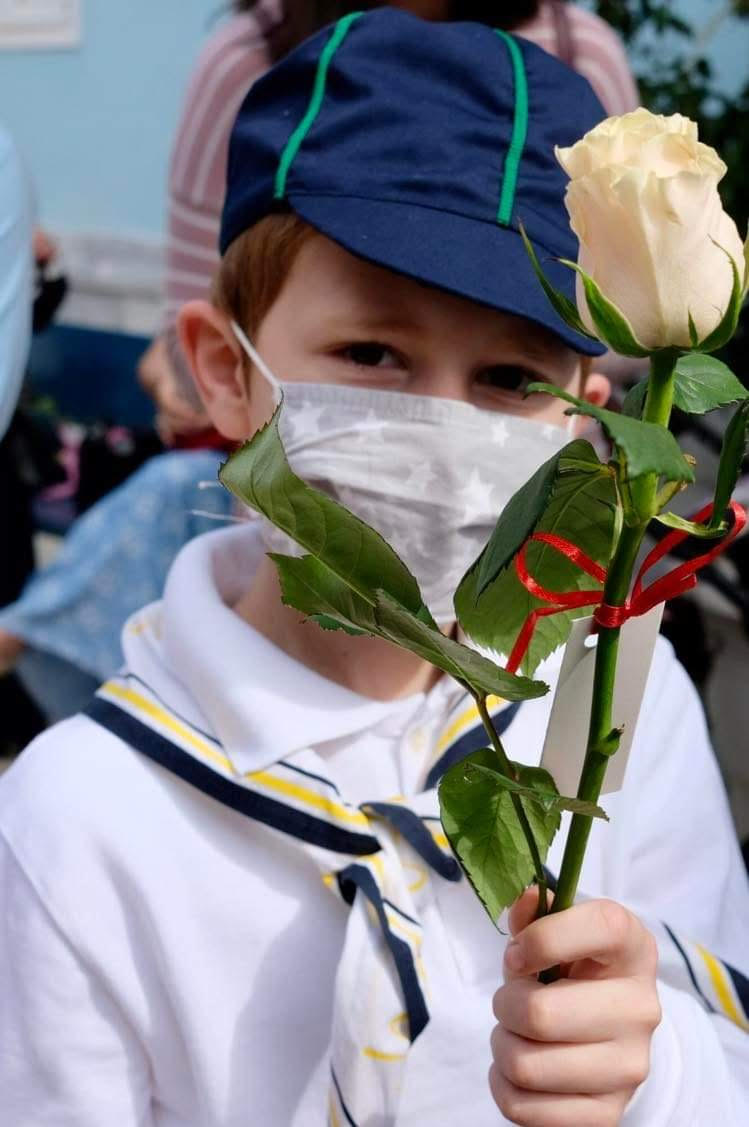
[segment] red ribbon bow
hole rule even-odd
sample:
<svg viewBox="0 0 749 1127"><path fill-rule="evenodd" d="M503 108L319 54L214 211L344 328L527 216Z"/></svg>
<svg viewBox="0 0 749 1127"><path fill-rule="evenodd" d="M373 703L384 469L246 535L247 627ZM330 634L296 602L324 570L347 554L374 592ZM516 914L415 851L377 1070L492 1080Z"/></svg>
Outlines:
<svg viewBox="0 0 749 1127"><path fill-rule="evenodd" d="M595 605L594 621L603 628L619 627L630 618L645 614L657 604L682 594L697 585L696 572L708 564L726 549L739 534L747 522L747 511L733 500L728 506L734 518L731 529L711 550L678 566L643 589L643 578L649 570L690 534L681 530L670 531L648 554L638 572L631 596L620 607L603 603L603 590L591 589L569 592L554 592L543 587L529 574L525 558L528 545L531 541L546 543L569 559L603 585L608 572L571 542L553 534L544 532L535 533L523 544L515 559L515 568L521 583L535 597L551 605L530 612L518 636L506 667L509 672L515 673L525 657L538 619L564 611ZM702 522L713 513L713 504L708 504L691 519L695 522Z"/></svg>

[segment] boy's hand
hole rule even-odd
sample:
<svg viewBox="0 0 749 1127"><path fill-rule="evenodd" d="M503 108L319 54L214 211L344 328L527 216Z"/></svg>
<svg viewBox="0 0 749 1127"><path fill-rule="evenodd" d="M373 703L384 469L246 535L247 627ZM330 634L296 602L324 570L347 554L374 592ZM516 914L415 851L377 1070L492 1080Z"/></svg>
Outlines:
<svg viewBox="0 0 749 1127"><path fill-rule="evenodd" d="M508 1120L524 1127L612 1127L618 1125L632 1094L649 1073L650 1039L662 1016L656 990L657 949L653 936L634 915L613 900L593 900L576 905L566 911L534 921L537 889L528 889L510 912L510 929L514 939L505 952L504 984L495 994L492 1007L499 1022L491 1037L493 1060L488 1080L495 1102ZM537 982L536 973L561 963L567 976L548 986Z"/></svg>

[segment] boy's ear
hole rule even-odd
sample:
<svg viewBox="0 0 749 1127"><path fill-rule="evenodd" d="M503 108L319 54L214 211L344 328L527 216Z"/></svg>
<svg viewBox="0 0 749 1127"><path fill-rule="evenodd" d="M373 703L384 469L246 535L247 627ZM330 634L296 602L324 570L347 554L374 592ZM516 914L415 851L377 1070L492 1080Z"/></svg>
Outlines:
<svg viewBox="0 0 749 1127"><path fill-rule="evenodd" d="M242 351L235 337L228 317L207 300L192 300L181 307L177 317L177 328L180 345L189 365L207 412L215 428L224 436L233 441L244 441L252 431L248 380L244 369Z"/></svg>

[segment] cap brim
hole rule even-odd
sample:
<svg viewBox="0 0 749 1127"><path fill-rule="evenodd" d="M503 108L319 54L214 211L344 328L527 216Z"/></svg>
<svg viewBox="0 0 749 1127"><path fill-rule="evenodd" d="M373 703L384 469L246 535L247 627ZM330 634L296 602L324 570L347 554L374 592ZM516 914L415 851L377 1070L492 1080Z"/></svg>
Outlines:
<svg viewBox="0 0 749 1127"><path fill-rule="evenodd" d="M523 317L553 332L575 351L588 355L602 355L606 347L574 331L555 313L538 282L518 231L450 212L408 204L342 196L317 196L290 192L288 203L302 219L355 255L415 279L501 311ZM535 245L544 270L551 282L575 303L574 271L558 262L543 246Z"/></svg>

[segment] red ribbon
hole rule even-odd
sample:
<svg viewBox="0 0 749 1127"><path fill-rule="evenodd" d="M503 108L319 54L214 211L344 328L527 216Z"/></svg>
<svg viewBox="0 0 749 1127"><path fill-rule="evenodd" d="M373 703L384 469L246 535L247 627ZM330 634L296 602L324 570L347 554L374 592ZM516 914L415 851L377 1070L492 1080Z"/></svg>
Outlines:
<svg viewBox="0 0 749 1127"><path fill-rule="evenodd" d="M630 618L645 614L657 604L682 594L697 585L696 572L708 564L726 549L739 534L747 522L747 511L733 500L729 506L733 519L732 528L708 552L681 564L643 589L643 579L649 570L690 534L681 530L672 530L648 554L638 572L631 595L623 605L615 606L603 603L603 590L589 589L570 592L555 592L542 587L528 571L525 558L528 544L532 541L545 543L569 559L601 584L605 583L608 572L573 543L551 533L537 532L525 542L515 558L515 568L521 583L535 597L550 605L531 610L519 634L506 667L509 672L516 672L526 654L538 619L564 611L590 606L597 606L593 618L599 627L618 628ZM695 522L704 522L712 513L714 505L708 504L691 519Z"/></svg>

